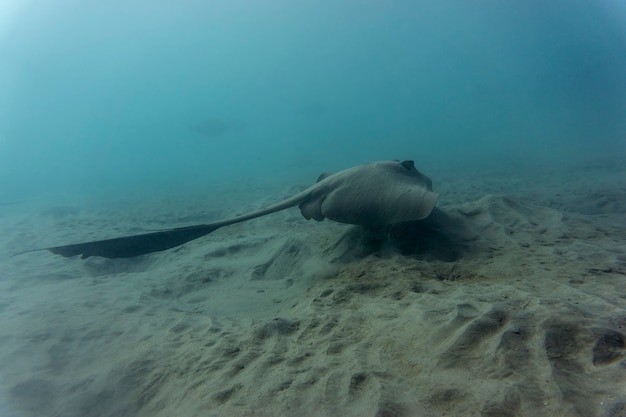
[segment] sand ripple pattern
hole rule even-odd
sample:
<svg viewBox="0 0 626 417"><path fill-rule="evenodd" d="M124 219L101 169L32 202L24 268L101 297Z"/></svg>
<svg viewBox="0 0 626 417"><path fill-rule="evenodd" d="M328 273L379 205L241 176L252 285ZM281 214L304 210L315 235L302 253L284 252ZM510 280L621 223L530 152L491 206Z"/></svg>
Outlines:
<svg viewBox="0 0 626 417"><path fill-rule="evenodd" d="M626 223L622 215L605 212L589 215L589 204L580 212L534 205L509 196L488 195L473 202L445 207L465 228L432 236L434 244L405 245L417 232L408 228L394 231L395 242L363 230L337 225L296 222L290 213L258 221L247 228L216 232L214 237L186 245L178 250L131 261L99 260L77 261L48 257L36 265L21 261L11 266L30 278L29 282L3 281L1 311L4 319L1 358L3 416L360 416L383 417L436 416L545 416L616 417L626 415Z"/></svg>

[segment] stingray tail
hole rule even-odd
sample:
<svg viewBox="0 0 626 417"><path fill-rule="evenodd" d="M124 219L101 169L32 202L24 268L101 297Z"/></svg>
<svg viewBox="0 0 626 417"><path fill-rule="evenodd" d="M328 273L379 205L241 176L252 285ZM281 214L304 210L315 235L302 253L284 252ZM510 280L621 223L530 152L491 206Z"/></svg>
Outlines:
<svg viewBox="0 0 626 417"><path fill-rule="evenodd" d="M222 227L256 218L298 205L309 195L308 191L304 191L288 199L260 210L213 223L182 227L173 229L153 231L148 233L136 235L74 244L31 250L13 254L12 256L35 251L44 250L67 257L79 255L84 259L93 256L99 256L107 258L128 258L169 249L206 235Z"/></svg>
<svg viewBox="0 0 626 417"><path fill-rule="evenodd" d="M208 234L218 229L222 225L196 225L149 233L124 237L45 248L51 252L66 257L70 257L80 255L83 259L92 256L99 256L107 258L128 258L145 254L161 251L175 247Z"/></svg>

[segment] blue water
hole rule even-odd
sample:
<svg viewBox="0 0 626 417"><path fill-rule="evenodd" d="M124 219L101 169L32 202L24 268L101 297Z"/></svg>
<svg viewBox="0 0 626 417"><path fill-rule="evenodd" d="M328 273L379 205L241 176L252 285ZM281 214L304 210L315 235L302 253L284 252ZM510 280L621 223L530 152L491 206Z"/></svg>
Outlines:
<svg viewBox="0 0 626 417"><path fill-rule="evenodd" d="M504 166L522 169L554 164L573 165L624 158L626 147L626 7L622 0L480 1L240 1L106 1L60 0L52 2L3 1L0 9L0 191L3 200L42 192L83 191L172 187L255 177L272 181L288 177L300 183L323 170L335 170L378 159L412 159L426 172L442 167L482 168Z"/></svg>

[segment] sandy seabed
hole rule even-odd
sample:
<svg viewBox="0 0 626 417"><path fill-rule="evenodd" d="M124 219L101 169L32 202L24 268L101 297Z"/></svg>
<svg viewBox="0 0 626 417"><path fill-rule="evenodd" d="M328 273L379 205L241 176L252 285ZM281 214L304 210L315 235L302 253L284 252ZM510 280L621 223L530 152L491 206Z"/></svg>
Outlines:
<svg viewBox="0 0 626 417"><path fill-rule="evenodd" d="M212 221L259 208L293 194L299 187L272 189L238 186L236 191L216 185L203 193L98 202L85 198L64 196L0 205L0 415L5 417L170 416L360 416L383 417L434 416L626 416L626 172L622 167L585 169L517 175L495 173L431 176L441 197L438 207L448 216L444 222L404 225L382 234L330 222L306 222L295 209L229 227L169 251L123 260L65 258L43 251L9 257L22 250Z"/></svg>

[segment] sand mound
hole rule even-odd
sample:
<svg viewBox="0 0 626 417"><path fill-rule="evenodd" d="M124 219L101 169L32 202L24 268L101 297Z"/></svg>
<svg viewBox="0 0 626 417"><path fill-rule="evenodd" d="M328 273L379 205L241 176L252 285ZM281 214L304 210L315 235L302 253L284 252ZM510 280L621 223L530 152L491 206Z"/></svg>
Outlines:
<svg viewBox="0 0 626 417"><path fill-rule="evenodd" d="M446 205L425 222L409 223L376 232L326 222L319 224L300 221L298 213L287 212L223 230L173 250L129 260L69 259L40 254L6 260L2 285L3 338L1 343L2 416L378 416L618 416L626 414L626 285L626 219L604 206L590 215L588 206L578 211L538 205L507 195L488 195L471 202ZM89 213L65 208L59 217L53 209L45 222L66 222ZM33 232L24 225L12 231L8 243Z"/></svg>

